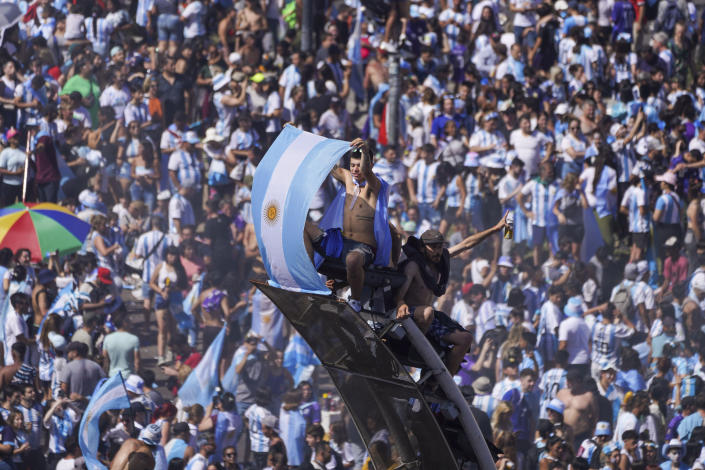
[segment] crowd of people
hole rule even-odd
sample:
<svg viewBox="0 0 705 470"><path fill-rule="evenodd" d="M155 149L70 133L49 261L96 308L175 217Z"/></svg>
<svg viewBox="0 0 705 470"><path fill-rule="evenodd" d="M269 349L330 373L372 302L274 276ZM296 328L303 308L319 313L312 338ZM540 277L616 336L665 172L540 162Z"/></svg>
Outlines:
<svg viewBox="0 0 705 470"><path fill-rule="evenodd" d="M473 250L452 251L447 288L429 312L444 312L465 331L451 346L469 350L452 361L456 382L491 424L491 439L501 450L500 469L705 469L705 329L705 123L704 12L687 0L467 0L365 2L313 1L311 47L302 49L302 2L270 0L155 0L61 1L19 2L23 17L3 31L0 52L0 207L25 200L59 203L92 226L82 251L68 256L0 248L1 299L5 301L3 360L0 370L1 417L0 470L83 468L77 428L100 379L122 373L132 407L101 416L99 458L112 469L369 469L373 466L346 413L324 429L317 386L313 353L270 301L247 281L267 279L252 220L251 191L257 164L286 123L325 137L347 140L362 136L371 152L372 172L389 187L388 214L395 236L432 245L457 245L474 234L486 234ZM225 325L226 339L219 368L222 386L209 405L182 406L175 394ZM393 462L395 449L381 422L368 419L377 459ZM310 205L309 220L317 223L337 193L338 182L330 176ZM157 345L155 357L144 357L144 342ZM507 212L507 229L495 224ZM399 60L400 78L389 74ZM130 297L141 308L128 312Z"/></svg>

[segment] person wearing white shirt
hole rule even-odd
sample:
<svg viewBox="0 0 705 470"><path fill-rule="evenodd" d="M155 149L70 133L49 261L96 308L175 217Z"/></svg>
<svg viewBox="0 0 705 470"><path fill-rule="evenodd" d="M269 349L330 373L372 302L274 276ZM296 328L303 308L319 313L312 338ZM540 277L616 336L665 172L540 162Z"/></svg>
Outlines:
<svg viewBox="0 0 705 470"><path fill-rule="evenodd" d="M558 336L559 346L559 350L567 350L569 355L568 363L570 368L578 370L587 376L589 374L590 352L590 329L585 321L582 317L583 310L582 305L582 299L579 297L571 297L564 308L566 318L560 323Z"/></svg>
<svg viewBox="0 0 705 470"><path fill-rule="evenodd" d="M5 366L14 364L12 351L12 347L16 342L25 343L29 342L29 332L26 321L23 319L22 315L28 312L30 304L28 294L17 292L11 295L10 300L11 308L8 308L4 327L5 341L3 346Z"/></svg>
<svg viewBox="0 0 705 470"><path fill-rule="evenodd" d="M531 130L531 124L529 115L522 115L519 120L519 129L514 130L510 135L510 143L514 148L519 159L523 162L528 174L534 174L538 172L538 165L540 161L541 140L536 132Z"/></svg>
<svg viewBox="0 0 705 470"><path fill-rule="evenodd" d="M113 71L114 72L112 83L104 89L100 96L99 102L101 107L106 106L112 107L115 112L116 119L122 118L126 106L131 100L130 92L124 82L125 75L116 67Z"/></svg>
<svg viewBox="0 0 705 470"><path fill-rule="evenodd" d="M181 14L181 20L184 24L184 28L183 35L186 40L195 38L199 36L205 35L206 31L205 26L203 21L206 13L206 9L200 0L191 0Z"/></svg>
<svg viewBox="0 0 705 470"><path fill-rule="evenodd" d="M195 218L192 206L188 198L190 197L192 189L190 186L182 186L178 193L174 194L169 203L169 230L171 233L178 234L181 232L181 228L186 225L195 225Z"/></svg>

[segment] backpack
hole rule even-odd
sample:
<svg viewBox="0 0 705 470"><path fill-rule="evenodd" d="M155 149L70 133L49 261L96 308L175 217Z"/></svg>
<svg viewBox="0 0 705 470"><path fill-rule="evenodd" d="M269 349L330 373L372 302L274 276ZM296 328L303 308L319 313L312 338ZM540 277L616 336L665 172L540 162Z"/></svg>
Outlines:
<svg viewBox="0 0 705 470"><path fill-rule="evenodd" d="M619 311L624 315L630 315L632 311L633 307L633 301L631 295L630 288L623 282L618 285L618 286L616 291L612 298L612 302Z"/></svg>
<svg viewBox="0 0 705 470"><path fill-rule="evenodd" d="M670 34L674 31L676 23L684 19L682 14L678 6L676 1L669 1L664 14L663 19L660 25L660 30Z"/></svg>

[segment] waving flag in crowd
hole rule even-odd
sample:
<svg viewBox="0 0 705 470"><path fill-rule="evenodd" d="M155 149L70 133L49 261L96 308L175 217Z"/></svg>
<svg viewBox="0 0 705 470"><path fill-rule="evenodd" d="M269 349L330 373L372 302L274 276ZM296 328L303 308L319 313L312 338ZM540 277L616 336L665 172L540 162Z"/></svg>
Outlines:
<svg viewBox="0 0 705 470"><path fill-rule="evenodd" d="M199 363L191 372L178 392L178 396L185 405L192 405L197 403L201 405L205 408L212 402L212 398L219 381L218 367L222 351L226 330L224 326L211 344L203 357Z"/></svg>
<svg viewBox="0 0 705 470"><path fill-rule="evenodd" d="M88 470L103 470L108 468L99 461L97 455L100 438L99 421L102 414L109 410L128 409L131 405L123 382L122 373L119 373L108 379L104 379L96 386L96 390L87 406L80 425L79 434L79 445L85 459Z"/></svg>

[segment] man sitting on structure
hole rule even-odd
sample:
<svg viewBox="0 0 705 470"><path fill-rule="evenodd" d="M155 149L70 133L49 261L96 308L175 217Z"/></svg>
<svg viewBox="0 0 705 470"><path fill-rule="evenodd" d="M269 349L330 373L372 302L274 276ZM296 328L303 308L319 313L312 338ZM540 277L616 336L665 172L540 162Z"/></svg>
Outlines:
<svg viewBox="0 0 705 470"><path fill-rule="evenodd" d="M419 239L410 236L403 249L407 259L402 262L400 266L407 279L397 293L397 320L411 316L422 331L431 339L445 348L452 348L445 362L451 375L456 374L465 355L472 343L472 334L444 313L433 309L434 298L441 296L445 293L449 276L451 258L473 247L489 236L505 227L506 215L493 227L469 237L449 249L445 249L445 240L442 234L436 230L426 230Z"/></svg>
<svg viewBox="0 0 705 470"><path fill-rule="evenodd" d="M389 223L387 211L388 184L372 172L372 154L366 143L362 139L358 138L351 142L350 163L350 170L336 166L330 174L344 185L328 208L318 226L308 221L305 227L304 240L309 257L314 261L314 252L330 257L342 260L345 264L348 283L351 291L348 303L357 313L362 309L361 298L364 285L365 268L371 265L386 266L397 261L399 249L394 250L393 246L399 239Z"/></svg>

